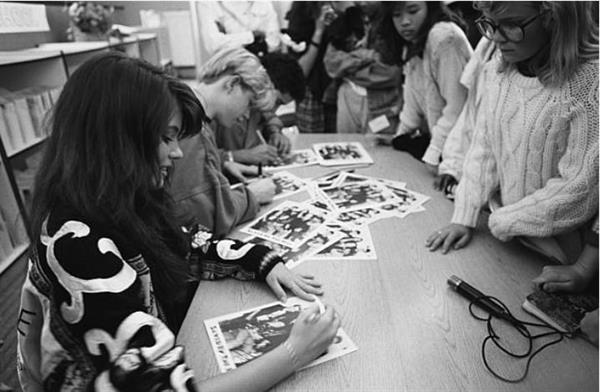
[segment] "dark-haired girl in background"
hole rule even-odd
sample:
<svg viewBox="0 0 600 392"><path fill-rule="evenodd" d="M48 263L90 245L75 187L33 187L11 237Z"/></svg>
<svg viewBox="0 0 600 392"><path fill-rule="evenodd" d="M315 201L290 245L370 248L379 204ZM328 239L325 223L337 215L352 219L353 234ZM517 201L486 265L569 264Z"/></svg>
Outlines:
<svg viewBox="0 0 600 392"><path fill-rule="evenodd" d="M432 171L436 172L446 138L462 109L466 96L466 90L459 82L463 69L472 54L472 49L464 33L458 25L463 22L440 2L410 2L382 2L383 10L379 34L384 40L388 50L400 65L404 66L403 108L400 114L400 122L394 142L394 147L411 152L414 156L424 161Z"/></svg>

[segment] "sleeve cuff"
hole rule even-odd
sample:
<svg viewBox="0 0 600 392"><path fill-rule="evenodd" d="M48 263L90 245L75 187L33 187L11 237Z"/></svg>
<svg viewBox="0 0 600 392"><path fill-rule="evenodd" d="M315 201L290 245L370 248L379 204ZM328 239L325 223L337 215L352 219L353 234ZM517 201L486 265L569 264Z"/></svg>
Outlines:
<svg viewBox="0 0 600 392"><path fill-rule="evenodd" d="M468 207L462 208L456 204L455 207L451 222L473 228L476 227L480 212L480 208L472 207Z"/></svg>
<svg viewBox="0 0 600 392"><path fill-rule="evenodd" d="M247 269L255 273L258 280L264 281L266 277L274 267L277 264L284 261L274 250L267 246L260 244L255 244L247 254L247 260L244 264Z"/></svg>
<svg viewBox="0 0 600 392"><path fill-rule="evenodd" d="M434 146L430 144L422 158L423 161L429 164L434 166L438 166L440 163L441 154L441 150Z"/></svg>

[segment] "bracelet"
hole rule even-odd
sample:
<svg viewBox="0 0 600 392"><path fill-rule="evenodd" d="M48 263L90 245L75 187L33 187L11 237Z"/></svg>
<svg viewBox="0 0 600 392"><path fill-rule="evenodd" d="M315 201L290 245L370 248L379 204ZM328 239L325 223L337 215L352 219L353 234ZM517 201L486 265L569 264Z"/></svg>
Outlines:
<svg viewBox="0 0 600 392"><path fill-rule="evenodd" d="M234 158L233 153L232 151L227 151L227 161L230 162L234 162Z"/></svg>
<svg viewBox="0 0 600 392"><path fill-rule="evenodd" d="M288 340L283 341L283 345L286 350L287 351L292 363L294 367L294 368L298 368L299 366L298 358L296 354L296 352L294 348Z"/></svg>
<svg viewBox="0 0 600 392"><path fill-rule="evenodd" d="M318 50L320 47L320 43L316 43L315 41L311 40L310 44L315 46Z"/></svg>

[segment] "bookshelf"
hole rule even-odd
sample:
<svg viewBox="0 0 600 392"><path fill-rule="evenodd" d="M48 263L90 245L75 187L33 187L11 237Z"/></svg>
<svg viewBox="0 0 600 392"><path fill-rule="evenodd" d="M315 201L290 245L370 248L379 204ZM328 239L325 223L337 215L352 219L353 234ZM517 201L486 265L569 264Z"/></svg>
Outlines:
<svg viewBox="0 0 600 392"><path fill-rule="evenodd" d="M118 40L87 42L66 42L41 44L34 48L12 51L0 51L0 230L0 274L9 266L17 260L23 260L30 243L27 233L28 221L35 174L39 166L46 137L42 130L42 125L45 115L57 99L63 86L76 69L87 60L97 54L113 50L122 52L132 57L140 57L160 67L161 59L156 34L143 33Z"/></svg>

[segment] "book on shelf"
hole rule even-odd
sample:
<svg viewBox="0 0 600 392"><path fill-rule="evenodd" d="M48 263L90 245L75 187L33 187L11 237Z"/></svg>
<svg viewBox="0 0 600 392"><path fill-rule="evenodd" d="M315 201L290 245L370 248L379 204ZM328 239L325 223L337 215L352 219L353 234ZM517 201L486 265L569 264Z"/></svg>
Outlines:
<svg viewBox="0 0 600 392"><path fill-rule="evenodd" d="M1 215L0 215L0 260L4 259L10 255L14 249L10 240L8 230Z"/></svg>
<svg viewBox="0 0 600 392"><path fill-rule="evenodd" d="M26 146L30 145L36 138L36 132L33 124L32 117L30 113L26 98L22 97L14 100L15 105L19 122L20 128L24 142Z"/></svg>
<svg viewBox="0 0 600 392"><path fill-rule="evenodd" d="M3 222L8 233L8 237L13 249L19 245L26 243L28 240L24 221L17 202L13 193L4 166L0 164L0 218Z"/></svg>
<svg viewBox="0 0 600 392"><path fill-rule="evenodd" d="M55 87L41 86L24 89L16 92L12 92L0 88L0 135L6 151L9 156L26 148L43 139L45 135L44 128L44 122L47 114L57 100L62 90L62 86Z"/></svg>
<svg viewBox="0 0 600 392"><path fill-rule="evenodd" d="M552 327L562 332L572 334L578 330L581 322L587 312L590 312L598 308L598 297L592 294L551 293L540 290L537 290L527 296L525 301L522 306L524 310L535 316Z"/></svg>
<svg viewBox="0 0 600 392"><path fill-rule="evenodd" d="M23 148L26 144L22 134L16 107L14 102L6 100L0 97L0 106L3 112L9 138L6 140L2 139L8 154Z"/></svg>

